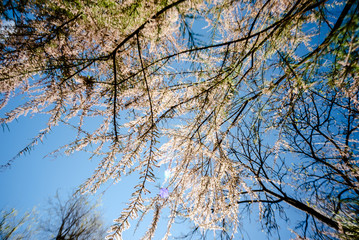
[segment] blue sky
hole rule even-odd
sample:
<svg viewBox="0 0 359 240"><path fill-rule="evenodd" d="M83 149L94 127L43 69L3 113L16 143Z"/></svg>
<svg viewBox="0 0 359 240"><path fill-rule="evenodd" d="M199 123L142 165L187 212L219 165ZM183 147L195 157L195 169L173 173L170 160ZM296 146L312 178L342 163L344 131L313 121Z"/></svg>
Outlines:
<svg viewBox="0 0 359 240"><path fill-rule="evenodd" d="M75 190L90 176L97 165L97 161L89 161L87 154L82 152L76 153L70 156L62 155L55 158L49 157L43 158L49 153L58 147L70 141L75 134L72 130L64 126L59 126L52 131L44 141L35 147L30 153L15 160L10 168L3 169L0 173L0 209L16 208L20 214L32 211L34 208L39 214L44 213L42 209L46 207L49 198L54 196L58 190L63 197L71 193ZM31 118L27 117L22 117L16 121L10 124L1 131L0 143L1 163L3 164L16 155L18 151L26 146L38 132L46 126L46 117L37 115ZM135 175L123 178L122 182L118 184L110 186L108 184L99 190L95 197L101 198L102 206L100 209L103 213L103 217L107 225L111 224L113 219L119 216L131 194L134 186L139 182ZM139 229L137 239L148 229L144 225L143 229ZM127 235L132 235L131 231L127 231ZM2 109L1 114L4 114L6 109Z"/></svg>
<svg viewBox="0 0 359 240"><path fill-rule="evenodd" d="M69 156L61 155L56 158L49 157L43 158L49 153L64 144L69 142L76 133L67 127L63 126L58 126L45 138L43 143L38 144L30 153L16 159L12 164L10 168L2 169L0 173L0 209L4 209L15 208L21 215L34 209L39 215L47 213L44 210L47 206L49 198L54 197L57 191L64 197L71 193L75 190L90 176L97 165L97 161L93 160L89 161L87 153L79 152ZM17 154L20 149L24 148L41 129L45 128L47 116L41 115L34 116L20 117L18 120L11 123L0 131L0 161L2 165ZM101 198L102 205L99 210L103 213L103 218L108 226L114 218L118 217L121 211L126 205L127 200L129 199L135 185L139 182L136 176L129 176L122 179L120 183L111 186L107 184L98 191L94 198ZM147 230L147 225L151 220L151 216L148 216L140 226L134 236L132 228L124 233L124 239L140 239ZM264 237L258 225L246 222L244 227L248 235L244 239L263 239ZM166 216L169 212L165 209L162 215L163 218L160 223L155 239L161 239L165 232L166 226ZM173 227L174 236L177 236L181 233L187 233L190 229L188 223L180 223ZM163 169L161 169L159 178L155 185L159 186L162 182L164 178ZM5 111L10 108L6 107L0 111L0 116L4 116ZM134 227L136 222L132 222L132 227ZM19 101L17 97L13 102Z"/></svg>

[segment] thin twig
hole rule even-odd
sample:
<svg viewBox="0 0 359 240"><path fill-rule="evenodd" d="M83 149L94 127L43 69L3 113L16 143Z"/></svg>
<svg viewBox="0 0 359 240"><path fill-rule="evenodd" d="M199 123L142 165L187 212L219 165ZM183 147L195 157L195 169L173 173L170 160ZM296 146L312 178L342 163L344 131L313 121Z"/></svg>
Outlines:
<svg viewBox="0 0 359 240"><path fill-rule="evenodd" d="M117 130L116 115L116 109L117 91L117 77L116 60L116 53L114 53L113 58L113 62L114 80L114 88L113 105L114 103L113 110L113 120L115 136L115 142L118 142L118 134Z"/></svg>
<svg viewBox="0 0 359 240"><path fill-rule="evenodd" d="M148 84L144 67L142 57L140 45L138 33L136 38L137 40L137 42L138 52L140 60L142 72L143 74L144 80L146 87L146 89L149 101L151 116L151 122L152 128L154 125L154 118L152 102L151 97L150 90Z"/></svg>

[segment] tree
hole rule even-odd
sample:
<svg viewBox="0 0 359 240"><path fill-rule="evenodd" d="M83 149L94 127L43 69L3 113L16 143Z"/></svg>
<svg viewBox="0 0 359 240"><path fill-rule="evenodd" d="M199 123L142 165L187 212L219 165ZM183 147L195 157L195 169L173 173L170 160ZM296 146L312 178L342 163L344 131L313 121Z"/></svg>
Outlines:
<svg viewBox="0 0 359 240"><path fill-rule="evenodd" d="M3 240L16 240L29 239L29 238L34 232L34 230L29 225L24 229L23 225L29 221L30 214L26 214L19 219L15 216L17 216L17 212L14 208L10 210L5 210L1 211L0 230L0 239Z"/></svg>
<svg viewBox="0 0 359 240"><path fill-rule="evenodd" d="M106 233L106 229L103 224L100 214L96 210L97 205L89 202L88 196L82 195L74 195L64 202L58 194L49 201L49 207L47 211L39 221L38 217L34 214L26 214L19 219L16 219L17 211L13 209L9 211L2 211L0 226L0 239L3 240L41 239L68 240L96 240L105 239Z"/></svg>
<svg viewBox="0 0 359 240"><path fill-rule="evenodd" d="M358 206L356 200L358 196L358 190L356 186L357 174L353 163L356 153L355 147L347 148L354 143L357 126L348 112L352 110L350 106L343 103L351 103L344 97L338 99L338 91L331 96L332 92L325 94L321 88L322 95L318 95L316 91L305 92L298 100L297 104L301 106L292 112L283 130L281 142L276 146L262 138L264 134L261 130L262 119L258 121L256 126L247 126L247 131L242 131L236 134L234 143L232 147L232 153L241 165L243 169L247 169L249 176L255 176L255 180L250 185L251 191L255 191L255 195L245 192L241 192L242 200L237 203L247 208L254 203L259 203L263 209L263 222L270 228L278 228L274 212L278 211L284 219L288 219L281 203L285 203L304 212L306 216L298 226L303 232L304 238L311 234L310 226L315 227L314 235L310 238L322 238L321 233L327 234L328 227L339 230L347 235L357 234L357 230L352 231L345 226L344 222L352 217L351 224L356 223L355 214L358 210ZM323 96L327 96L325 100L321 101ZM344 101L338 103L339 99ZM350 148L350 153L346 152Z"/></svg>
<svg viewBox="0 0 359 240"><path fill-rule="evenodd" d="M76 139L54 153L63 150L69 154L92 147L93 157L99 159L99 166L81 188L82 192L93 192L110 179L118 180L126 173L138 172L141 176L127 207L112 227L113 233L109 238L120 237L122 231L129 227L129 220L154 209L154 220L147 234L147 238L152 238L163 206L171 209L167 238L174 218L182 215L200 228L232 233L227 228L239 229L241 210L252 209L257 204L262 225L269 233L278 228L277 216L287 219L283 207L288 205L303 212L303 221L295 231L300 237L335 238L342 234L355 234L356 219L358 192L358 158L357 153L359 41L358 2L354 0L340 1L315 0L279 1L274 0L210 1L189 0L167 1L111 1L72 1L10 0L3 3L1 21L7 22L0 36L1 64L0 72L2 107L15 95L25 95L28 101L9 112L0 122L6 124L25 114L45 113L49 115L48 126L36 136L32 142L4 166L30 150L58 124L71 125L78 133ZM160 165L166 165L172 173L159 195L148 192ZM86 120L100 117L103 121L94 132L87 127Z"/></svg>
<svg viewBox="0 0 359 240"><path fill-rule="evenodd" d="M42 235L43 239L66 240L93 240L104 239L106 235L106 230L103 224L100 214L96 210L97 206L90 203L87 196L78 194L74 195L64 202L58 194L50 202L50 206L46 217L42 221L40 227L42 231Z"/></svg>

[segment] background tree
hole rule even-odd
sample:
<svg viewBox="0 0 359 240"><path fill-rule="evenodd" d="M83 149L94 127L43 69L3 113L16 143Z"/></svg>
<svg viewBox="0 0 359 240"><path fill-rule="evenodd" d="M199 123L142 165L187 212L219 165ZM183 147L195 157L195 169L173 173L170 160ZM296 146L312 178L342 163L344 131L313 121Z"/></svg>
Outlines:
<svg viewBox="0 0 359 240"><path fill-rule="evenodd" d="M17 212L14 208L10 210L5 210L1 211L0 230L0 239L3 240L18 240L29 239L34 233L34 229L28 224L30 221L30 214L26 214L19 218L17 216Z"/></svg>
<svg viewBox="0 0 359 240"><path fill-rule="evenodd" d="M106 229L101 218L100 213L96 211L96 205L90 203L87 196L83 195L74 195L64 202L58 194L54 198L50 200L49 205L50 205L47 211L46 217L41 221L40 228L42 232L41 235L43 239L66 240L94 240L105 239L106 233Z"/></svg>
<svg viewBox="0 0 359 240"><path fill-rule="evenodd" d="M103 224L100 214L96 209L97 205L89 202L88 196L84 195L73 195L65 201L57 194L54 198L50 199L48 209L41 214L42 216L39 221L37 214L26 214L18 219L16 210L4 211L1 212L0 231L0 240L6 240L52 239L57 240L96 240L105 239L106 233L106 228Z"/></svg>
<svg viewBox="0 0 359 240"><path fill-rule="evenodd" d="M262 0L254 1L140 1L26 1L9 1L3 2L1 22L6 20L9 27L1 29L0 44L0 86L2 108L14 95L25 95L27 102L6 113L1 123L6 124L25 114L45 113L49 115L48 125L13 159L3 165L10 165L15 158L28 151L58 124L67 124L78 132L76 139L54 153L63 150L67 153L84 150L92 150L92 158L99 159L99 166L80 190L93 192L110 179L117 181L126 173L139 172L140 178L127 207L115 221L110 238L120 237L122 231L129 227L129 220L154 209L154 219L146 237L152 238L163 207L170 207L171 213L166 240L175 216L182 216L192 221L198 228L224 231L240 227L240 212L258 203L261 226L269 232L278 227L276 209L285 220L283 206L288 205L300 210L304 215L302 236L333 237L351 230L345 226L356 221L352 216L358 209L352 200L358 197L358 161L356 152L358 97L358 1L299 0L295 1ZM156 166L165 165L172 173L159 195L149 191L157 173ZM102 123L94 130L87 126L87 118L102 118Z"/></svg>

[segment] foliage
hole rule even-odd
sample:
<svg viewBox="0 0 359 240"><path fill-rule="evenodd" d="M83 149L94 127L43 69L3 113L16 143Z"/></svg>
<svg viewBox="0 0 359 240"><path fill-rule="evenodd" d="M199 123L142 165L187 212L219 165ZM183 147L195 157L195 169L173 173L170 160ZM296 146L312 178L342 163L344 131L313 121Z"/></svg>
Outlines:
<svg viewBox="0 0 359 240"><path fill-rule="evenodd" d="M225 232L230 239L240 227L240 220L244 212L258 209L260 224L270 234L278 229L278 217L289 223L284 208L289 205L301 212L302 220L290 226L299 237L334 238L349 231L356 220L350 217L358 208L351 202L359 197L358 152L358 77L359 39L358 1L299 0L295 1L273 0L203 1L199 0L153 1L134 0L78 1L9 0L3 3L1 21L13 23L11 28L1 28L0 43L0 104L3 109L14 96L24 95L28 101L10 111L0 120L2 124L8 124L22 115L44 113L49 115L47 127L38 134L30 144L4 166L10 165L13 160L27 152L59 124L69 125L77 131L77 138L52 154L64 151L69 154L83 150L92 151L92 157L99 161L99 166L81 188L82 192L93 192L110 179L117 181L125 174L140 173L140 178L127 207L115 222L109 239L119 236L139 214L154 209L154 219L147 236L152 238L162 208L169 207L171 212L167 235L163 239L168 239L174 218L181 216L193 222L197 228ZM172 173L162 188L168 190L168 195L150 193L159 166L166 166ZM86 123L91 118L103 121L93 130Z"/></svg>

